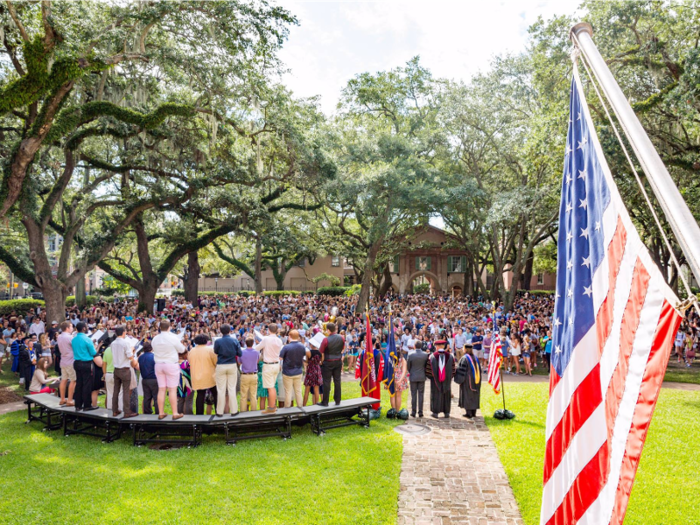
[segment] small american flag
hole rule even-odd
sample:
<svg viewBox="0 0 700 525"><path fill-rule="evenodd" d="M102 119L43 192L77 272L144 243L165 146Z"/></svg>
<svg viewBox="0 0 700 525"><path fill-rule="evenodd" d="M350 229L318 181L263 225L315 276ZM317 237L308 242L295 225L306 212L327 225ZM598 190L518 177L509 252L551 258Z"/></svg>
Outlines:
<svg viewBox="0 0 700 525"><path fill-rule="evenodd" d="M570 99L570 111L559 220L557 291L553 320L553 352L551 357L550 396L547 414L543 496L541 514L541 524L602 524L623 522L637 466L664 375L673 339L682 318L675 308L677 299L667 286L634 227L613 180L594 129L578 74L575 70Z"/></svg>
<svg viewBox="0 0 700 525"><path fill-rule="evenodd" d="M500 337L498 333L494 333L489 356L488 371L488 381L492 386L496 395L500 394L501 383L500 374L500 369L502 365L502 347Z"/></svg>

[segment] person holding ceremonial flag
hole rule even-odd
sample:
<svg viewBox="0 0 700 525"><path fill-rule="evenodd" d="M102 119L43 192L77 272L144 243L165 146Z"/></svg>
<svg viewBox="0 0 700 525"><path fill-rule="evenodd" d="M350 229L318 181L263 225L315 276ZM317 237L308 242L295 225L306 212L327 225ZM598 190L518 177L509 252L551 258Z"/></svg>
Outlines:
<svg viewBox="0 0 700 525"><path fill-rule="evenodd" d="M371 397L379 401L371 406L375 412L380 410L381 391L379 386L383 377L383 359L380 351L373 348L372 341L372 334L369 313L369 308L367 308L366 319L366 326L365 347L361 353L357 362L355 378L360 378L361 382L361 391L363 396Z"/></svg>
<svg viewBox="0 0 700 525"><path fill-rule="evenodd" d="M385 388L389 391L390 397L391 409L387 413L388 418L397 417L401 419L408 419L408 411L404 409L402 413L402 392L408 388L406 360L402 355L401 349L396 347L395 337L393 325L393 318L390 313L390 323L386 353L384 355L384 378Z"/></svg>

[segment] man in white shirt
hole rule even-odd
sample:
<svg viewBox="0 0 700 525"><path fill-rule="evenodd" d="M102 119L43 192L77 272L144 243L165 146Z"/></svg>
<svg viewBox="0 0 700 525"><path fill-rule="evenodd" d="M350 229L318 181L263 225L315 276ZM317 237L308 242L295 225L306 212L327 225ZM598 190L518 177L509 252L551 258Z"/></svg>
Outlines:
<svg viewBox="0 0 700 525"><path fill-rule="evenodd" d="M185 352L185 348L182 344L179 336L170 331L170 322L164 318L160 323L160 333L154 337L151 344L153 349L156 376L158 384L158 407L159 419L163 419L168 416L164 413L165 393L167 389L170 402L173 412L172 420L183 418L183 414L177 413L177 389L180 377L180 371L178 355Z"/></svg>
<svg viewBox="0 0 700 525"><path fill-rule="evenodd" d="M114 385L112 401L113 414L116 418L121 412L119 409L119 401L120 389L123 388L123 395L125 400L129 399L131 394L130 390L131 382L131 368L134 364L135 360L132 345L125 339L125 326L117 326L114 331L117 338L111 343L114 371ZM124 418L134 417L139 414L131 412L130 403L126 402L123 404L125 413Z"/></svg>
<svg viewBox="0 0 700 525"><path fill-rule="evenodd" d="M264 337L254 348L260 352L263 363L262 375L263 383L263 388L268 389L268 408L263 413L270 414L276 412L277 398L275 387L277 382L277 378L280 371L279 355L283 345L281 340L277 335L278 326L274 323L270 323L268 327L270 334Z"/></svg>
<svg viewBox="0 0 700 525"><path fill-rule="evenodd" d="M28 330L28 335L33 335L33 334L37 335L37 338L43 333L45 332L45 324L37 315L33 321Z"/></svg>

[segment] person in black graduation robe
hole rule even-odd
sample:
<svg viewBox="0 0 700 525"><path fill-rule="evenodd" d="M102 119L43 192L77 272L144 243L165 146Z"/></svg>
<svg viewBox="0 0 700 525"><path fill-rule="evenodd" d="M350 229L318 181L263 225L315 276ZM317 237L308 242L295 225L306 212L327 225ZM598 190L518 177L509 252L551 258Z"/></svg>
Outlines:
<svg viewBox="0 0 700 525"><path fill-rule="evenodd" d="M432 417L439 418L439 413L443 412L446 418L449 418L451 405L451 393L452 379L455 369L453 356L445 350L447 342L443 340L435 342L435 346L438 350L432 354L428 361L428 365L431 373L431 385L430 406Z"/></svg>
<svg viewBox="0 0 700 525"><path fill-rule="evenodd" d="M465 346L466 353L459 362L458 367L457 375L464 378L460 385L459 399L458 406L466 410L464 417L471 418L476 417L476 412L480 407L481 372L478 360L473 356L471 346Z"/></svg>

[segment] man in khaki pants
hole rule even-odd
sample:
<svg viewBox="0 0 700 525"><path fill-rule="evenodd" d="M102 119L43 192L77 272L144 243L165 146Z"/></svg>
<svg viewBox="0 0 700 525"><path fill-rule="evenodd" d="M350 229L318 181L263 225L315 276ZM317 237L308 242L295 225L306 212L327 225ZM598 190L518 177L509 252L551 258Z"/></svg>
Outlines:
<svg viewBox="0 0 700 525"><path fill-rule="evenodd" d="M262 374L263 386L268 392L268 408L262 412L266 414L272 414L276 412L277 399L276 390L277 377L280 369L279 360L279 356L282 345L281 339L277 336L278 326L271 322L268 326L269 334L261 338L261 340L254 348L260 352L262 356L263 366Z"/></svg>
<svg viewBox="0 0 700 525"><path fill-rule="evenodd" d="M282 347L280 354L282 361L282 367L283 381L286 395L285 398L285 407L290 407L293 393L298 407L303 406L302 393L302 383L303 361L306 354L306 350L304 346L300 341L299 331L292 329L289 333L290 342Z"/></svg>
<svg viewBox="0 0 700 525"><path fill-rule="evenodd" d="M256 410L257 406L257 377L258 363L260 359L260 353L253 348L254 342L254 338L250 337L245 340L245 347L242 351L242 355L238 359L241 370L240 403L241 403L240 410L242 412L248 411L248 404L250 404L250 410Z"/></svg>

